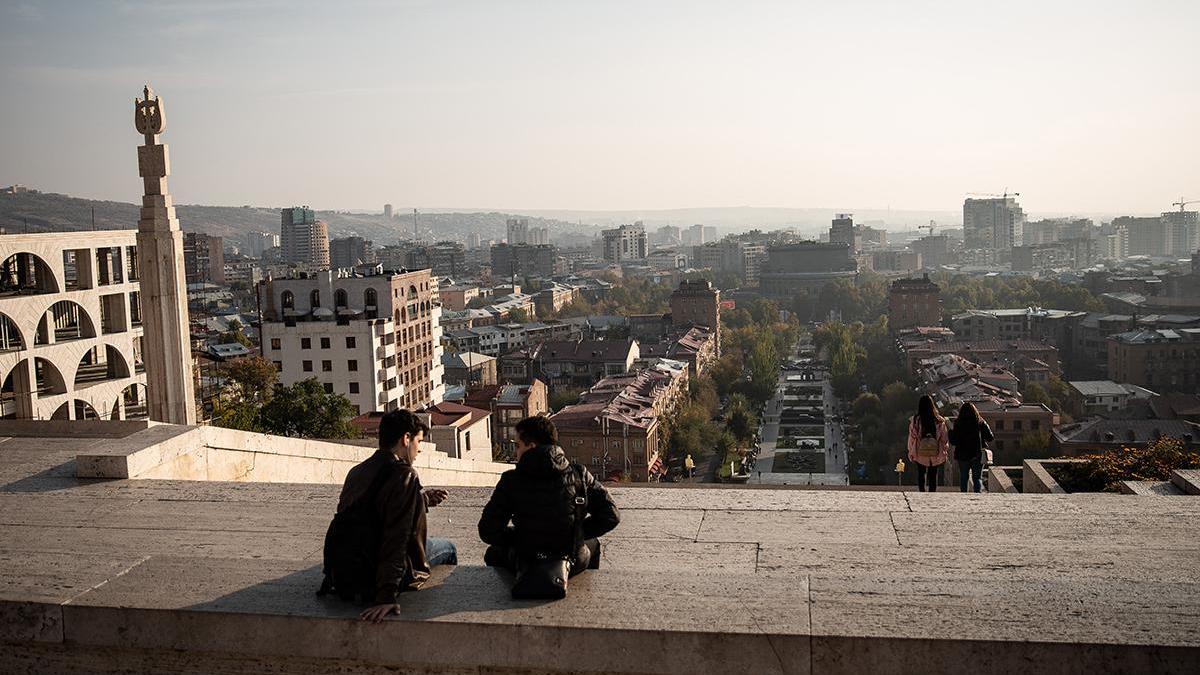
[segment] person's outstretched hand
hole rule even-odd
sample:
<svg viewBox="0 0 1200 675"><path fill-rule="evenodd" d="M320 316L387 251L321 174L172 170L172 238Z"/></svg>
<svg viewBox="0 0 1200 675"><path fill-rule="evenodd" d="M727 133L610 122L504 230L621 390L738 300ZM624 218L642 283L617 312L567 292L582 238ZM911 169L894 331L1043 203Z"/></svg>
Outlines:
<svg viewBox="0 0 1200 675"><path fill-rule="evenodd" d="M392 614L399 616L400 612L400 606L396 603L388 603L373 606L363 611L360 615L361 620L373 623L378 623L383 622L384 618Z"/></svg>
<svg viewBox="0 0 1200 675"><path fill-rule="evenodd" d="M432 507L437 506L448 498L448 493L445 489L430 488L425 491L426 495L427 506Z"/></svg>

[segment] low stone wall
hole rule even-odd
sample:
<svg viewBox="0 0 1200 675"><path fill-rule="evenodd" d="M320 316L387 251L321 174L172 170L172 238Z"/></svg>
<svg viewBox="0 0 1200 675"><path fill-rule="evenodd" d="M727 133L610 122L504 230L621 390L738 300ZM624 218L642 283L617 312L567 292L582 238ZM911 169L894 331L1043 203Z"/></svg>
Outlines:
<svg viewBox="0 0 1200 675"><path fill-rule="evenodd" d="M248 482L342 484L349 469L375 452L374 445L350 442L346 443L285 437L207 426L154 425L132 434L99 442L91 452L76 457L77 476L83 478L112 478ZM501 473L513 467L509 464L450 458L426 443L414 464L426 485L490 487L496 483Z"/></svg>
<svg viewBox="0 0 1200 675"><path fill-rule="evenodd" d="M1016 466L992 466L988 468L988 493L1012 494L1016 494L1020 492L1009 473L1021 473L1022 467Z"/></svg>
<svg viewBox="0 0 1200 675"><path fill-rule="evenodd" d="M1023 465L1022 492L1029 494L1065 494L1066 490L1062 488L1047 470L1049 466L1058 466L1082 462L1087 460L1075 459L1054 459L1050 460L1024 460Z"/></svg>

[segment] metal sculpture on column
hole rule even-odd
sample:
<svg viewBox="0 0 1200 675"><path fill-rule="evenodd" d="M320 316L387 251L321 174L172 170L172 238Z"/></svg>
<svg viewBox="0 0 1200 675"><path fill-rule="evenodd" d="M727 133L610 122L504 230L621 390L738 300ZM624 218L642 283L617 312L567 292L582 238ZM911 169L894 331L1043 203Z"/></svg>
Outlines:
<svg viewBox="0 0 1200 675"><path fill-rule="evenodd" d="M144 194L137 234L137 254L140 273L140 302L144 333L143 360L146 369L149 418L156 421L178 424L194 424L196 419L192 359L190 345L182 233L168 191L169 160L167 146L158 142L158 135L164 130L165 118L161 99L146 85L143 100L135 99L135 129L145 137L145 144L138 147L139 173L144 182Z"/></svg>

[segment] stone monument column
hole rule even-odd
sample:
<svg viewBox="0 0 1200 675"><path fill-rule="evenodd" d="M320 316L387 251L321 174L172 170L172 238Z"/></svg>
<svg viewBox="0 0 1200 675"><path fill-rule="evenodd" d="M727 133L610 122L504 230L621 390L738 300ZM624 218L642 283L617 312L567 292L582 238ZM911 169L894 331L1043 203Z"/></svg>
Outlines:
<svg viewBox="0 0 1200 675"><path fill-rule="evenodd" d="M141 314L144 328L143 360L146 370L149 419L176 424L195 424L196 412L186 290L182 234L167 187L169 162L167 146L158 143L158 136L164 129L165 117L161 100L146 85L143 100L135 99L135 129L145 137L145 145L138 147L139 173L144 182L144 194L136 240L140 281Z"/></svg>

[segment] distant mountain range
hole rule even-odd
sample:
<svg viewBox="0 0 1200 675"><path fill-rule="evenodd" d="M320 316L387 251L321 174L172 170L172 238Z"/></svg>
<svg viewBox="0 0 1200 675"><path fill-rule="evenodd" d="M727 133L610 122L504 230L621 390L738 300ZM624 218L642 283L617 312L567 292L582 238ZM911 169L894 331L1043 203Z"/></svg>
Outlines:
<svg viewBox="0 0 1200 675"><path fill-rule="evenodd" d="M0 194L0 226L8 233L62 232L86 230L94 229L133 229L137 227L140 205L120 202L82 199L54 193ZM585 241L597 232L595 227L531 215L494 212L480 213L435 212L419 214L416 228L426 240L448 239L465 241L469 233L477 231L483 240L504 238L506 219L516 217L528 218L531 226L546 226L556 238L577 234ZM225 237L240 243L248 233L261 231L279 232L280 208L177 205L176 210L182 229ZM393 244L403 237L410 238L415 227L411 211L387 220L381 213L360 213L317 210L317 218L328 223L331 237L357 235L370 239L378 246Z"/></svg>

